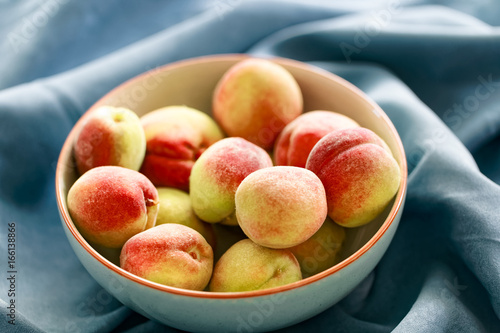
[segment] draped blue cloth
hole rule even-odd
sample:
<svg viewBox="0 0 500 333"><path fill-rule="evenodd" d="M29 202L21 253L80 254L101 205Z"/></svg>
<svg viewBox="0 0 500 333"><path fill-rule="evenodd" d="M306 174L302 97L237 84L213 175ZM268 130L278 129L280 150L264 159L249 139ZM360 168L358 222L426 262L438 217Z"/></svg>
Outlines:
<svg viewBox="0 0 500 333"><path fill-rule="evenodd" d="M66 136L76 121L95 101L123 81L157 66L191 57L222 53L245 53L286 57L314 64L347 79L365 92L381 106L394 123L403 141L409 166L408 196L400 226L386 254L373 272L346 298L324 312L282 332L500 332L500 27L500 3L494 0L468 1L461 0L411 1L396 0L318 1L245 1L241 0L191 1L70 0L24 1L2 0L0 4L0 296L0 332L175 332L176 330L144 318L116 301L93 280L77 259L64 235L56 206L54 178L58 155ZM9 225L15 225L15 296L9 296ZM8 322L12 298L15 302L15 326Z"/></svg>

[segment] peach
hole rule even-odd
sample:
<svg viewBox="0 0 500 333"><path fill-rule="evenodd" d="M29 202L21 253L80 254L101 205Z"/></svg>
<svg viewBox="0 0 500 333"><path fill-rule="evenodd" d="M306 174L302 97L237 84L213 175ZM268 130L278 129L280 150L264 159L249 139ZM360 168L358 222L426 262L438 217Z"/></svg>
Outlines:
<svg viewBox="0 0 500 333"><path fill-rule="evenodd" d="M327 269L335 265L338 261L338 254L342 247L345 237L345 232L344 228L335 223L329 218L327 218L319 230L314 235L304 242L289 249L295 256L300 264L302 275L305 278L314 275Z"/></svg>
<svg viewBox="0 0 500 333"><path fill-rule="evenodd" d="M224 135L214 120L204 113L195 109L184 106L169 106L148 113L141 117L141 122L145 132L147 145L145 158L140 171L146 175L156 186L172 187L187 191L189 186L189 177L193 164L205 150L210 145L224 137Z"/></svg>
<svg viewBox="0 0 500 333"><path fill-rule="evenodd" d="M146 145L145 135L139 119L137 115L129 109L109 106L102 106L88 114L80 128L75 140L74 147L74 154L77 167L81 175L93 167L110 165L126 167L138 171L143 161L145 155Z"/></svg>
<svg viewBox="0 0 500 333"><path fill-rule="evenodd" d="M359 127L359 124L352 119L344 115L330 111L316 110L301 115L286 126L276 140L274 152L275 161L277 165L287 165L301 167L305 167L308 156L313 147L322 137L331 132L338 129Z"/></svg>
<svg viewBox="0 0 500 333"><path fill-rule="evenodd" d="M233 66L225 73L216 86L213 97L213 116L227 134L234 137L242 137L254 143L267 150L271 149L277 136L286 125L302 113L303 102L300 88L292 75L283 67L269 60L254 58L250 58L239 62Z"/></svg>
<svg viewBox="0 0 500 333"><path fill-rule="evenodd" d="M132 236L155 225L158 208L158 192L152 183L142 174L136 171L122 167L114 166L102 166L91 169L82 175L71 187L68 193L67 202L69 212L76 226L84 237L89 241L110 248L119 248Z"/></svg>
<svg viewBox="0 0 500 333"><path fill-rule="evenodd" d="M288 248L300 244L312 236L322 225L327 215L327 205L325 191L319 178L312 172L303 168L288 166L276 166L258 170L252 173L243 180L237 189L235 197L236 215L240 226L246 235L257 244L272 248Z"/></svg>
<svg viewBox="0 0 500 333"><path fill-rule="evenodd" d="M222 220L221 219L220 224L230 226L239 226L235 213L235 210L233 213L226 217Z"/></svg>
<svg viewBox="0 0 500 333"><path fill-rule="evenodd" d="M208 148L194 164L190 178L190 195L194 211L202 220L213 223L220 222L231 225L238 225L234 215L235 209L235 203L234 198L236 190L243 179L251 173L259 169L272 166L272 160L266 151L254 144L242 138L232 137L220 140Z"/></svg>
<svg viewBox="0 0 500 333"><path fill-rule="evenodd" d="M165 187L157 187L159 198L159 208L156 221L156 225L171 223L181 224L191 228L199 232L208 242L213 248L215 245L215 235L212 225L205 223L198 218L193 211L189 194L181 190Z"/></svg>
<svg viewBox="0 0 500 333"><path fill-rule="evenodd" d="M400 182L400 169L389 148L385 142L371 130L364 128L353 128L334 131L322 138L314 147L310 154L305 167L314 172L322 181L326 192L328 204L328 215L337 223L345 227L356 227L368 223L381 213L396 193Z"/></svg>
<svg viewBox="0 0 500 333"><path fill-rule="evenodd" d="M207 286L210 280L213 268L213 250L202 235L193 229L183 225L171 223L167 223L155 227L135 235L126 242L122 249L120 256L120 267L129 272L138 276L154 282L174 287L201 291Z"/></svg>
<svg viewBox="0 0 500 333"><path fill-rule="evenodd" d="M215 292L237 292L259 290L275 287L298 281L302 278L299 265L295 257L289 250L283 249L272 249L261 246L248 239L244 239L231 246L216 263L209 286L209 290Z"/></svg>

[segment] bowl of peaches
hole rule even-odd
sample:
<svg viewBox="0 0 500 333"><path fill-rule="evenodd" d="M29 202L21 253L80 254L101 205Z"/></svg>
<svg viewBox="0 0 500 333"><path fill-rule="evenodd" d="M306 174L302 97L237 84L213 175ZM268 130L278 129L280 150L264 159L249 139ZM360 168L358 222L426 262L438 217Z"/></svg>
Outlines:
<svg viewBox="0 0 500 333"><path fill-rule="evenodd" d="M404 149L396 129L380 107L356 87L336 75L302 62L281 58L260 58L236 53L188 59L148 71L120 85L95 103L74 126L63 145L56 173L56 194L63 227L72 248L83 265L98 283L123 304L148 318L185 331L252 332L279 329L305 320L329 308L348 294L373 270L389 246L401 217L406 193L407 171Z"/></svg>

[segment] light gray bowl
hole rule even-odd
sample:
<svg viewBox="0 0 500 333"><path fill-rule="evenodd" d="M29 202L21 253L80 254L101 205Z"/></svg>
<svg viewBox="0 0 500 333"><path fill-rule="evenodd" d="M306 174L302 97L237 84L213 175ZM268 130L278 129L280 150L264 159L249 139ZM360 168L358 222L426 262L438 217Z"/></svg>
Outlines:
<svg viewBox="0 0 500 333"><path fill-rule="evenodd" d="M189 331L234 332L251 332L266 331L285 327L300 322L321 312L335 304L350 292L372 271L386 251L398 226L404 205L407 183L407 169L404 149L398 134L390 120L380 107L354 86L338 76L301 62L278 58L271 59L285 67L296 79L303 93L305 111L318 110L333 110L351 117L362 126L371 129L386 141L400 166L402 178L399 190L389 207L374 221L362 227L348 230L340 262L332 268L300 281L280 287L250 292L224 293L185 290L155 283L136 276L115 265L108 254L98 252L80 235L69 214L66 202L67 192L77 177L72 155L72 147L76 131L71 131L61 151L56 172L56 194L62 223L67 237L79 260L100 285L121 302L144 316L176 328ZM185 105L210 113L212 93L217 82L228 68L237 62L245 59L248 55L218 55L185 60L149 71L120 85L102 98L91 109L104 105L122 106L132 109L140 116L148 112L167 105ZM74 127L80 126L88 111Z"/></svg>

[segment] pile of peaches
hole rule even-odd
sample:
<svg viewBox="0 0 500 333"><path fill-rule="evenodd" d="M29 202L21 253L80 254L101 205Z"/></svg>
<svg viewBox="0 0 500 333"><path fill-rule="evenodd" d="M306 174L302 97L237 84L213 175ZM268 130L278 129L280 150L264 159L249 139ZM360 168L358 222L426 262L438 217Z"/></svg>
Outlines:
<svg viewBox="0 0 500 333"><path fill-rule="evenodd" d="M234 65L221 78L214 90L211 111L213 116L184 105L165 106L139 117L131 110L119 107L104 106L91 110L79 124L73 152L79 177L69 190L67 198L68 209L77 228L91 245L120 250L120 268L145 279L172 287L219 292L234 292L264 289L291 283L325 270L337 263L339 251L345 238L345 228L359 227L370 222L383 211L397 192L401 177L398 165L386 143L375 133L334 110L314 110L304 114L301 90L293 76L282 66L265 59L249 58ZM225 249L219 258L214 258L214 248L224 242L213 232L216 226L222 228L237 228L243 236Z"/></svg>

